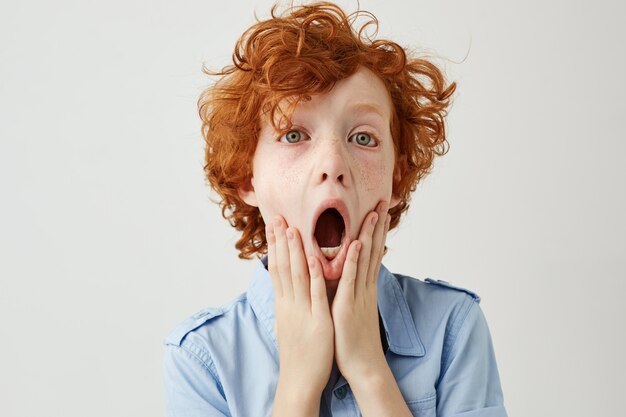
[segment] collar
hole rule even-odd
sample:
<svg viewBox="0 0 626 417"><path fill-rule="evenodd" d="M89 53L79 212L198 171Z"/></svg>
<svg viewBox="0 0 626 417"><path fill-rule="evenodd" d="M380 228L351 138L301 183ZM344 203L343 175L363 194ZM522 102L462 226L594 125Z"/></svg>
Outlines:
<svg viewBox="0 0 626 417"><path fill-rule="evenodd" d="M389 349L398 355L419 357L425 355L425 350L418 333L403 292L396 278L385 266L381 265L378 278L378 307L385 328ZM247 293L247 297L252 308L259 319L267 329L277 350L278 346L275 336L274 327L275 323L274 296L272 281L266 268L267 262L267 255L260 260Z"/></svg>

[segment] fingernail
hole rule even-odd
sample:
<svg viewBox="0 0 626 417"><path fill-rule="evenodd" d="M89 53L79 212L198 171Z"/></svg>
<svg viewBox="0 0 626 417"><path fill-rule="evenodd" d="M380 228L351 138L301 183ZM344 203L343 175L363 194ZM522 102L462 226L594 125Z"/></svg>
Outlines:
<svg viewBox="0 0 626 417"><path fill-rule="evenodd" d="M287 229L287 233L286 231L287 237L290 241L291 240L293 239L294 235L293 231L291 229Z"/></svg>
<svg viewBox="0 0 626 417"><path fill-rule="evenodd" d="M315 262L314 258L310 257L309 256L308 263L310 270L313 270L315 267Z"/></svg>
<svg viewBox="0 0 626 417"><path fill-rule="evenodd" d="M359 253L361 249L362 244L360 243L362 242L357 241L356 245L355 246L356 252Z"/></svg>
<svg viewBox="0 0 626 417"><path fill-rule="evenodd" d="M378 214L376 213L375 212L373 218L372 216L371 224L374 225L375 225L378 219Z"/></svg>
<svg viewBox="0 0 626 417"><path fill-rule="evenodd" d="M280 219L279 218L275 218L273 221L274 226L276 227L280 227L281 223Z"/></svg>

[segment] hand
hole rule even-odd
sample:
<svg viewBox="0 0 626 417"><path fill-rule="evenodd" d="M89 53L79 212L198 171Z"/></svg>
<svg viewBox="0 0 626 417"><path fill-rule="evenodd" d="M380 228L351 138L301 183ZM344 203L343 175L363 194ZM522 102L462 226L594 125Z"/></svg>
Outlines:
<svg viewBox="0 0 626 417"><path fill-rule="evenodd" d="M332 306L332 316L335 332L335 356L338 367L342 374L352 386L352 381L362 380L388 367L385 359L380 336L377 302L377 279L384 251L385 242L390 220L388 212L388 203L383 201L378 204L376 212L369 213L362 225L359 238L351 243L337 290Z"/></svg>
<svg viewBox="0 0 626 417"><path fill-rule="evenodd" d="M333 358L333 336L334 332L321 264L314 256L309 258L308 268L298 230L292 227L288 228L286 223L282 217L277 216L271 225L265 226L268 245L268 264L270 276L274 285L276 335L278 343L280 360L279 391L283 389L296 396L313 396L312 401L317 401L318 406L320 396L330 376Z"/></svg>

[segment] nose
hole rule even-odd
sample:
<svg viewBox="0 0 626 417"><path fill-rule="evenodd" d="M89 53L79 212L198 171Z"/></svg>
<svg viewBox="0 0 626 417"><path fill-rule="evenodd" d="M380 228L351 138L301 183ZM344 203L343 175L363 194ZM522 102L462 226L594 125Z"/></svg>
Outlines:
<svg viewBox="0 0 626 417"><path fill-rule="evenodd" d="M347 156L343 147L342 140L327 140L318 154L318 171L316 175L320 183L331 182L339 184L345 187L349 185L350 180Z"/></svg>

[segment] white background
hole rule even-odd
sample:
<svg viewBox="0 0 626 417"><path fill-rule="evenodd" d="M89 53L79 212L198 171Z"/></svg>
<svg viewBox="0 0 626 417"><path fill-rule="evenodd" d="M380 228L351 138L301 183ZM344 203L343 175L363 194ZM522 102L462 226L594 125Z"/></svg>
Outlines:
<svg viewBox="0 0 626 417"><path fill-rule="evenodd" d="M246 288L256 261L239 261L234 246L236 235L222 218L202 175L203 147L196 107L197 96L210 80L200 72L203 62L215 69L227 64L236 39L254 21L253 13L266 18L271 1L1 1L0 12L0 416L164 416L161 368L162 339L177 323L203 307L224 304ZM615 1L361 1L361 7L373 11L380 20L380 35L440 56L448 77L459 84L448 121L450 152L436 163L434 172L418 188L409 214L388 240L390 251L384 262L392 271L447 280L478 292L492 332L509 416L609 416L623 411L626 340L626 261L624 104L626 64L623 2ZM356 2L342 1L352 11Z"/></svg>

